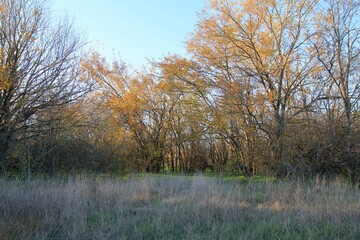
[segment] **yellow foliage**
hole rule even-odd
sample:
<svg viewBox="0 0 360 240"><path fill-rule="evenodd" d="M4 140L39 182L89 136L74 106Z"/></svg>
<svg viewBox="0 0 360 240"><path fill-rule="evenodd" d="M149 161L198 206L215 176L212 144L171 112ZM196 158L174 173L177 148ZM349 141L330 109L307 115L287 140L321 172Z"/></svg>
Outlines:
<svg viewBox="0 0 360 240"><path fill-rule="evenodd" d="M11 81L9 77L8 70L4 67L0 66L0 90L6 90L10 88L11 86Z"/></svg>

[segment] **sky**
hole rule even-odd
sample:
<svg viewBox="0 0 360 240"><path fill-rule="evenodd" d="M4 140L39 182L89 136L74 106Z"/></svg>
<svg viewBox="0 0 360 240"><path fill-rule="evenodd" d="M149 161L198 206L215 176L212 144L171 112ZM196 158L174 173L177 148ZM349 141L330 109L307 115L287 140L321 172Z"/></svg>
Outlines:
<svg viewBox="0 0 360 240"><path fill-rule="evenodd" d="M186 54L185 46L184 42L187 38L189 33L195 29L198 18L196 14L200 12L204 5L204 0L98 0L52 0L52 10L60 15L65 15L74 21L76 29L83 34L88 42L88 46L98 51L110 60L115 57L123 60L134 67L138 68L147 63L147 58L158 60L170 53Z"/></svg>

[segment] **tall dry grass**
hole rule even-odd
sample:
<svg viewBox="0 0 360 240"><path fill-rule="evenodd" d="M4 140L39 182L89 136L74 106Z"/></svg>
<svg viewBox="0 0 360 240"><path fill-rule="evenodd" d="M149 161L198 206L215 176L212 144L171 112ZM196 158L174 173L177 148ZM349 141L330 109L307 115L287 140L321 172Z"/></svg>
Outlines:
<svg viewBox="0 0 360 240"><path fill-rule="evenodd" d="M64 181L53 180L25 182L0 180L0 239L135 239L360 239L360 191L340 181L328 182L318 180L311 183L291 182L254 182L242 183L235 181L222 182L217 179L198 176L193 178L185 177L147 177L124 180L108 179L97 180L93 178L79 179Z"/></svg>

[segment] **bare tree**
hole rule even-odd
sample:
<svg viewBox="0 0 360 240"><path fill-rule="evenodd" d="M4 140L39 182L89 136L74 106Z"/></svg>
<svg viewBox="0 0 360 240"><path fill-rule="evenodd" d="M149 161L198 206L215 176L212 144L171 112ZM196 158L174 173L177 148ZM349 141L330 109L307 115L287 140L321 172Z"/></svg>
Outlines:
<svg viewBox="0 0 360 240"><path fill-rule="evenodd" d="M66 20L61 20L55 23L52 21L51 14L45 0L0 0L0 130L0 156L1 172L5 174L4 161L14 142L46 130L46 127L61 116L57 113L57 109L67 105L81 96L85 92L82 84L78 79L79 50L83 44L81 38L75 33L71 24Z"/></svg>
<svg viewBox="0 0 360 240"><path fill-rule="evenodd" d="M348 170L350 176L353 183L357 182L360 174L357 173L358 163L353 153L355 148L353 138L354 113L359 110L358 103L360 96L359 68L360 60L360 38L359 17L360 2L355 0L332 0L324 2L325 10L319 19L319 23L318 38L316 42L315 47L318 57L319 62L324 69L325 75L329 80L329 90L332 94L326 97L328 101L340 101L343 110L346 147L345 154L341 160L345 165Z"/></svg>

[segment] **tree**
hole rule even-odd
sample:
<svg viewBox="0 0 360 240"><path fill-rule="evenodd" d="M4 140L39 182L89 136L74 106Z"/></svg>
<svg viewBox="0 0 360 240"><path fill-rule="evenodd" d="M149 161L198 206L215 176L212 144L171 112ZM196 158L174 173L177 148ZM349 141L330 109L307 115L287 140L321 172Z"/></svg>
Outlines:
<svg viewBox="0 0 360 240"><path fill-rule="evenodd" d="M360 96L360 83L359 78L360 56L360 39L359 16L360 2L351 0L341 0L339 1L331 0L323 3L324 9L319 18L317 38L314 44L319 62L324 71L324 75L328 77L329 81L328 95L326 97L326 101L333 104L340 101L341 107L345 121L344 133L345 137L345 151L343 152L340 160L346 167L353 183L358 182L359 175L358 171L359 165L357 158L354 154L355 147L353 136L355 116L354 114L358 109L358 103Z"/></svg>
<svg viewBox="0 0 360 240"><path fill-rule="evenodd" d="M290 159L286 159L286 133L288 124L295 117L306 110L319 98L305 93L311 89L318 70L314 64L314 54L310 50L311 45L309 40L313 35L313 29L310 24L314 13L314 8L318 1L314 0L295 0L287 1L265 0L247 0L243 1L229 0L213 0L199 21L197 30L188 42L188 48L198 63L207 66L209 81L216 89L216 93L223 94L221 98L225 100L226 94L237 88L237 94L231 94L233 100L225 102L228 104L237 103L244 115L243 122L249 125L245 128L238 126L239 128L248 129L247 136L252 130L252 125L256 124L262 135L266 135L270 142L272 162L277 166L278 175L283 176L287 174L287 166ZM246 141L254 141L252 137Z"/></svg>
<svg viewBox="0 0 360 240"><path fill-rule="evenodd" d="M0 7L1 14L0 21L0 146L1 150L0 155L1 172L4 173L5 169L4 162L16 141L34 136L46 131L53 122L60 117L57 113L58 109L76 100L85 93L84 85L78 79L79 50L83 44L80 37L75 33L71 24L66 19L53 23L51 15L44 0L0 0Z"/></svg>
<svg viewBox="0 0 360 240"><path fill-rule="evenodd" d="M207 159L208 146L206 146L205 141L208 136L207 124L209 115L209 107L203 102L208 100L206 96L208 86L199 86L200 69L190 61L177 55L170 55L155 64L159 73L159 78L162 86L161 90L167 97L169 102L172 102L172 111L168 122L169 128L167 140L170 146L171 164L172 171L191 172L201 171L205 170L208 164Z"/></svg>
<svg viewBox="0 0 360 240"><path fill-rule="evenodd" d="M88 75L88 79L94 79L100 87L103 98L105 103L112 114L112 124L118 127L125 142L131 142L136 147L137 161L137 168L147 172L158 172L164 168L165 158L165 143L169 126L168 121L172 113L172 109L175 102L170 99L162 89L162 85L154 73L145 73L129 74L128 69L125 63L118 61L108 64L106 60L97 53L93 53L90 57L83 62L83 68Z"/></svg>

